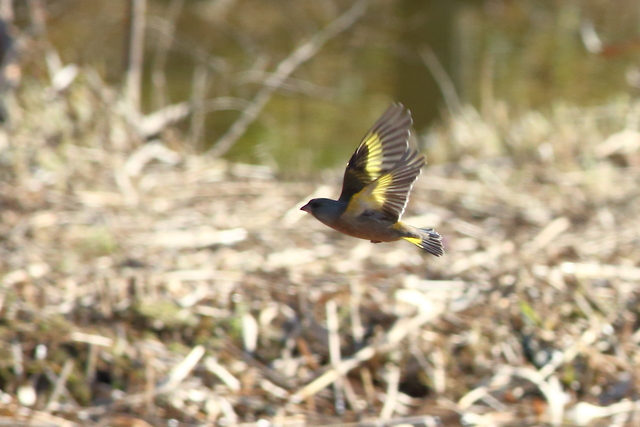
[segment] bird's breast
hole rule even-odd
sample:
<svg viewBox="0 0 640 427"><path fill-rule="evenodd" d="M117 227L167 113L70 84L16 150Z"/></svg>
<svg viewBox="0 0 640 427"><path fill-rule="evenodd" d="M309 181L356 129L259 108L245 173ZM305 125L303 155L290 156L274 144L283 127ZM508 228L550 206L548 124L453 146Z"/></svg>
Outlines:
<svg viewBox="0 0 640 427"><path fill-rule="evenodd" d="M335 220L332 224L328 224L331 228L348 235L355 237L369 240L386 242L398 240L402 237L398 231L391 227L393 225L390 221L378 219L376 215L367 215L368 210L359 215L352 215L347 211Z"/></svg>

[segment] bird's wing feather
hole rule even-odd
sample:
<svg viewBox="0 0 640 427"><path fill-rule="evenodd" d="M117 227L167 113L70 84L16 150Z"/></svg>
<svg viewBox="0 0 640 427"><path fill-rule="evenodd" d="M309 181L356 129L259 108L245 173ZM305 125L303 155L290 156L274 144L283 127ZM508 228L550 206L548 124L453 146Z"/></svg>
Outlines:
<svg viewBox="0 0 640 427"><path fill-rule="evenodd" d="M412 186L421 172L421 168L426 162L424 155L414 149L408 149L394 167L368 185L361 191L352 197L346 211L353 215L358 215L360 211L368 210L381 211L387 219L394 223L398 221L404 212Z"/></svg>
<svg viewBox="0 0 640 427"><path fill-rule="evenodd" d="M391 170L403 157L408 149L408 138L412 121L410 113L402 104L392 104L367 133L349 161L345 171L342 191L339 201L349 201L352 196L360 192L367 186Z"/></svg>

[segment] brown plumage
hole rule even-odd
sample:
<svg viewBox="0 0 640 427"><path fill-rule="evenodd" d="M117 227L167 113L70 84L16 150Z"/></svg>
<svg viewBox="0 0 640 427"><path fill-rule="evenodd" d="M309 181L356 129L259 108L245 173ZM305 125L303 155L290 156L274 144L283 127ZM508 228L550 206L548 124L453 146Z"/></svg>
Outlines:
<svg viewBox="0 0 640 427"><path fill-rule="evenodd" d="M328 226L347 235L369 240L375 243L394 241L404 239L437 256L442 256L444 252L440 235L432 229L420 229L399 221L405 209L409 193L423 166L426 162L425 157L417 150L409 146L408 141L412 121L410 113L400 104L392 104L367 133L349 161L344 176L342 192L338 200L314 199L301 208Z"/></svg>

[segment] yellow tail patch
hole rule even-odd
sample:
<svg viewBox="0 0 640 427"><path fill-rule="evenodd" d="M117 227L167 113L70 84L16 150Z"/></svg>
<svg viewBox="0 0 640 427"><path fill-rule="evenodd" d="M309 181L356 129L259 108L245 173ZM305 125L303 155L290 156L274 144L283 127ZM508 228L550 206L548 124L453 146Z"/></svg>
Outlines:
<svg viewBox="0 0 640 427"><path fill-rule="evenodd" d="M440 235L432 229L418 229L422 235L417 237L410 236L406 237L401 237L405 240L438 257L444 255L444 249L442 243L442 239Z"/></svg>
<svg viewBox="0 0 640 427"><path fill-rule="evenodd" d="M423 238L417 237L403 237L403 239L417 246L421 247L422 239Z"/></svg>

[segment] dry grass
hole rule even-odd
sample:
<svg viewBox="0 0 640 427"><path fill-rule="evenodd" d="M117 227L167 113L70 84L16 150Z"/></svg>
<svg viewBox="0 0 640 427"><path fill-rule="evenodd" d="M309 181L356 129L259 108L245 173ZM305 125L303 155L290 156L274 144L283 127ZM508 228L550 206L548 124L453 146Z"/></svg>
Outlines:
<svg viewBox="0 0 640 427"><path fill-rule="evenodd" d="M310 183L280 182L266 168L230 164L170 149L158 142L141 145L119 110L115 96L89 72L83 70L77 82L60 94L29 81L16 97L12 127L0 132L0 425L60 426L265 425L298 426L349 423L364 425L410 424L432 426L637 425L638 305L640 273L639 135L636 125L640 104L622 100L597 109L558 108L548 115L533 113L514 119L498 104L484 118L469 109L426 137L431 160L414 189L406 221L418 225L436 227L444 237L448 255L436 260L403 243L374 245L337 234L297 210L311 196L336 196L338 188Z"/></svg>

